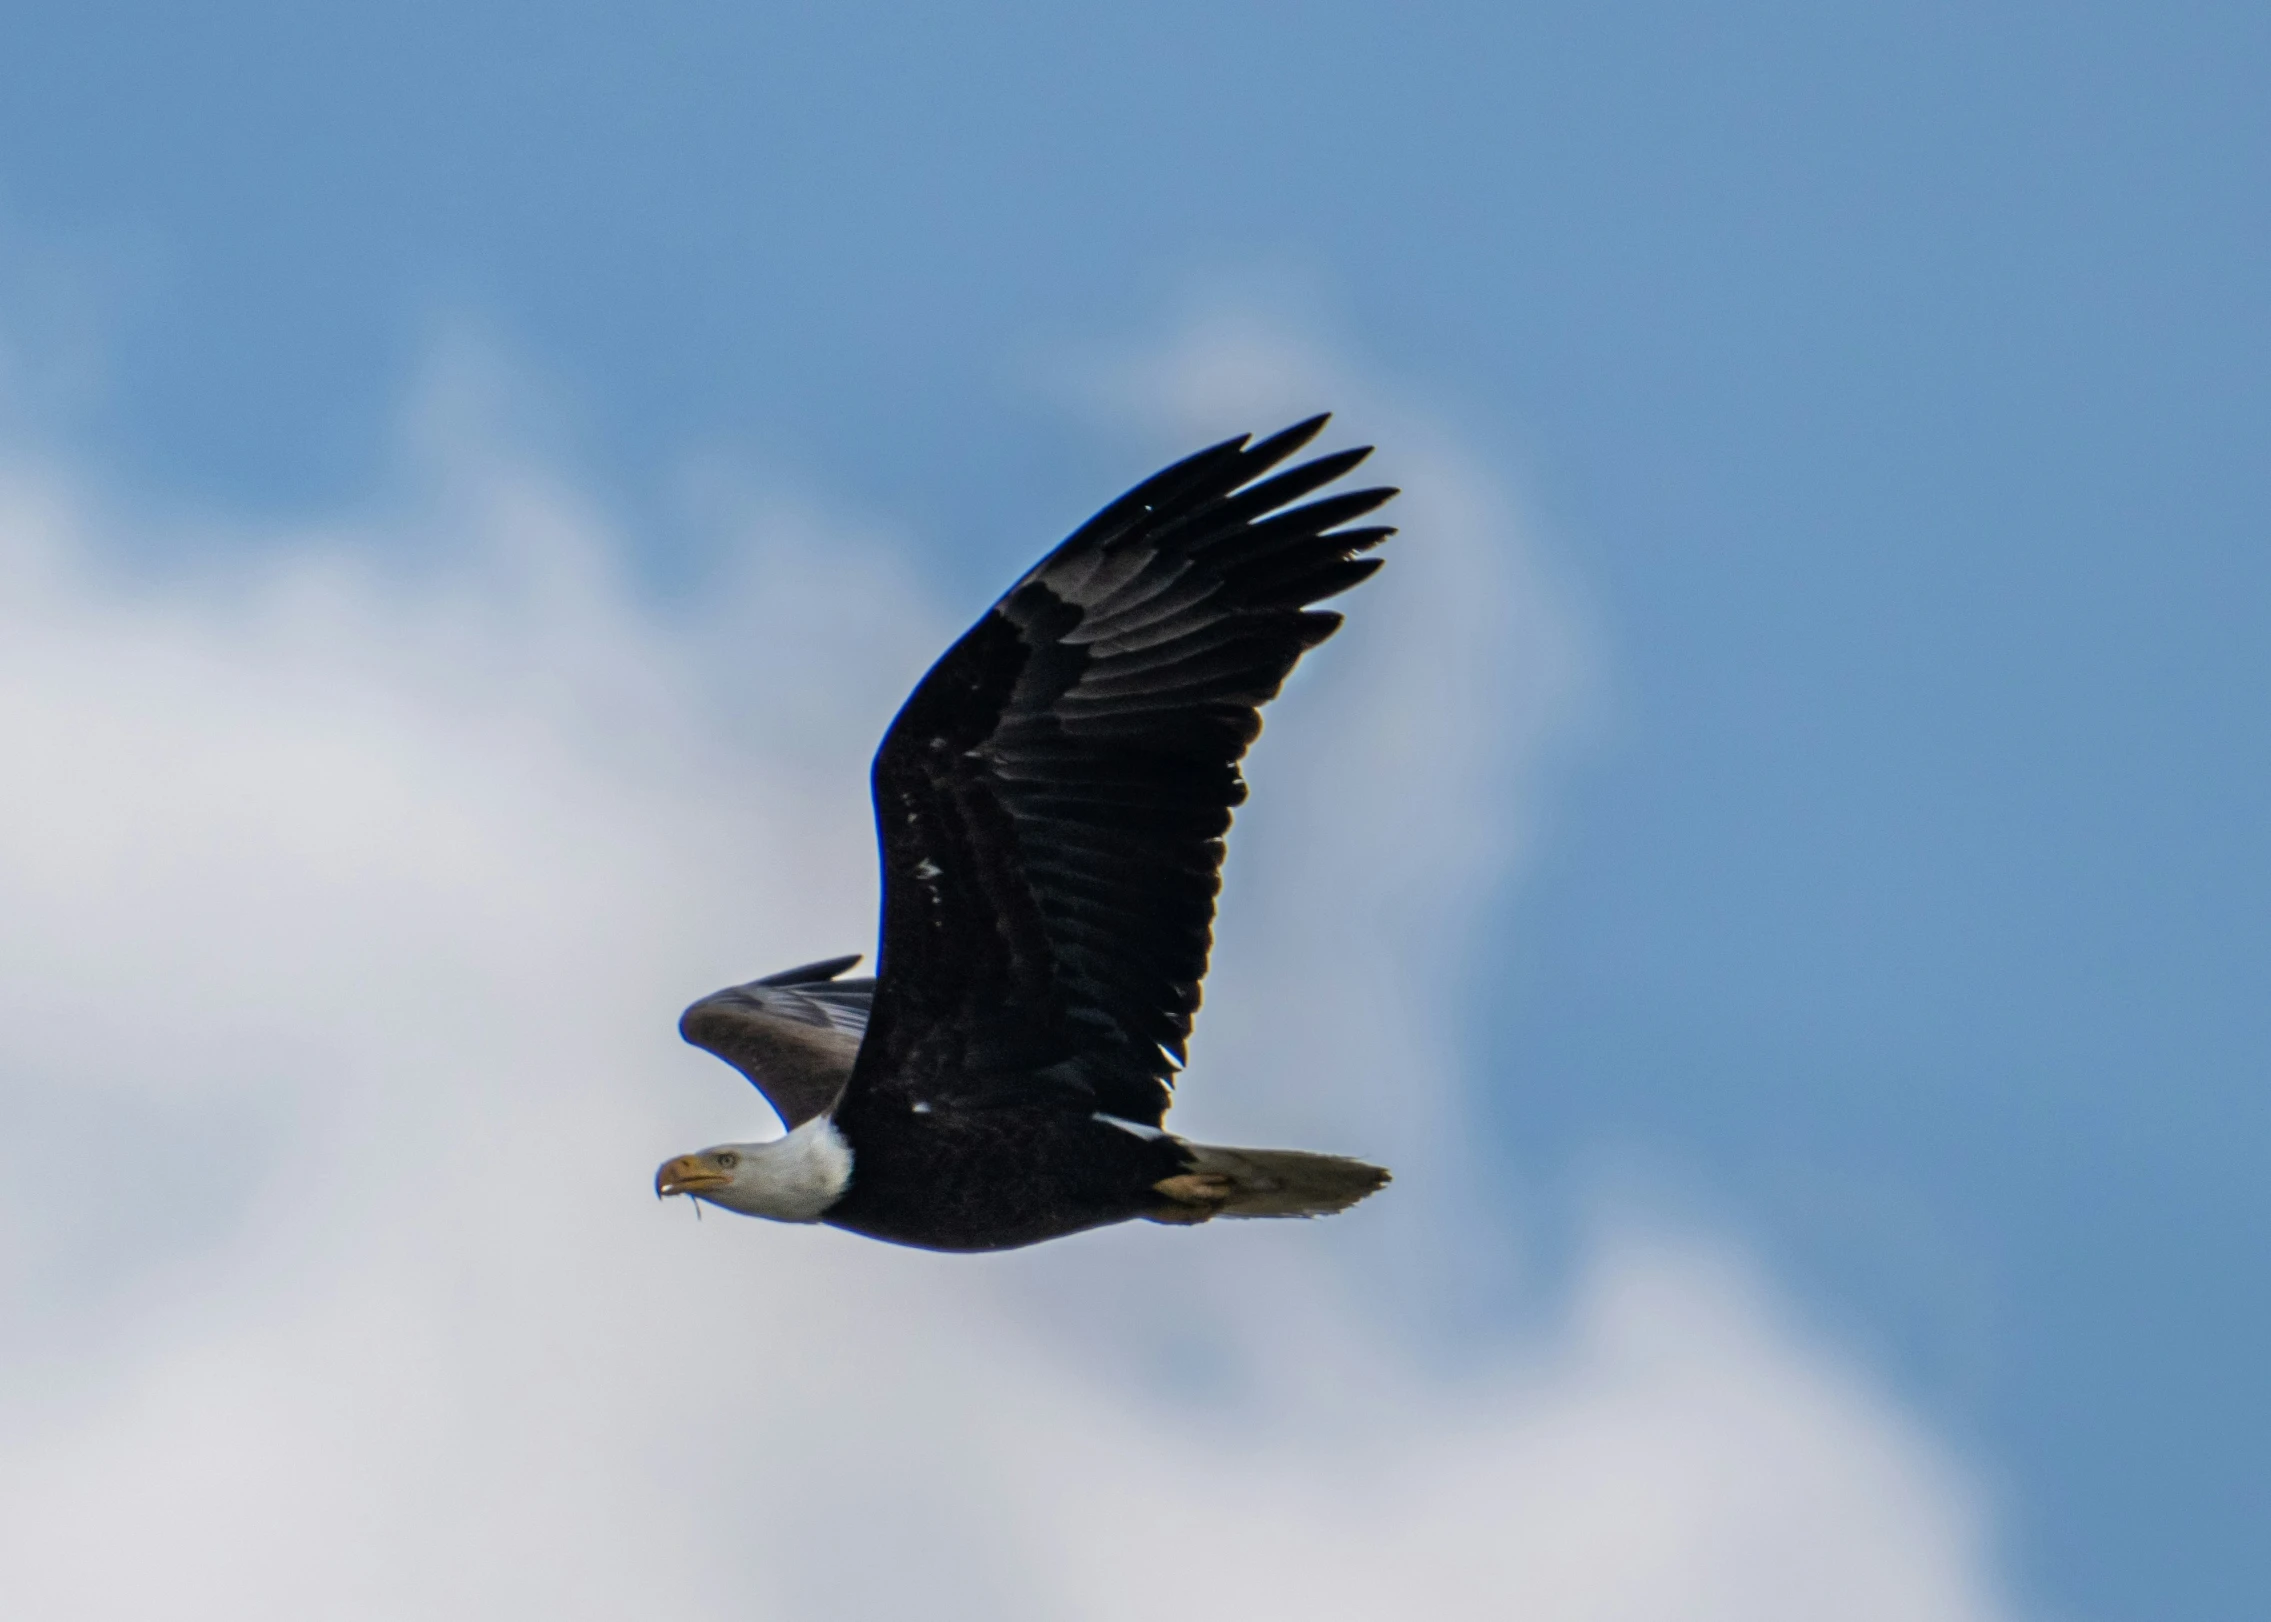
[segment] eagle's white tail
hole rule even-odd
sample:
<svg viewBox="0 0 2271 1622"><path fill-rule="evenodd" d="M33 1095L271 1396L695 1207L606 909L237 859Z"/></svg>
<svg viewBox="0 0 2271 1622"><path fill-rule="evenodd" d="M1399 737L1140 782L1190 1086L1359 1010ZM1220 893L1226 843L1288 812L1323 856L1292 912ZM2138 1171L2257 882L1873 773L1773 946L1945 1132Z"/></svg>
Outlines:
<svg viewBox="0 0 2271 1622"><path fill-rule="evenodd" d="M1179 1223L1201 1222L1213 1217L1314 1217L1343 1211L1390 1181L1387 1170L1350 1158L1300 1151L1233 1148L1184 1143L1191 1160L1190 1169L1155 1186L1168 1202L1150 1215L1152 1220Z"/></svg>

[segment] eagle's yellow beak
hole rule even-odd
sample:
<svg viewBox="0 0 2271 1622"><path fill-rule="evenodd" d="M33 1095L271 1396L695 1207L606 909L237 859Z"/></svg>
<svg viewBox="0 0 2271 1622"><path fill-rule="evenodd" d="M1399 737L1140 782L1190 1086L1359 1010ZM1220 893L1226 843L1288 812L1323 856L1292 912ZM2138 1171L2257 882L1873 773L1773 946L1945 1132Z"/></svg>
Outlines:
<svg viewBox="0 0 2271 1622"><path fill-rule="evenodd" d="M712 1165L702 1155L684 1155L666 1162L657 1170L655 1186L658 1197L682 1194L695 1194L730 1183L732 1179L728 1174Z"/></svg>

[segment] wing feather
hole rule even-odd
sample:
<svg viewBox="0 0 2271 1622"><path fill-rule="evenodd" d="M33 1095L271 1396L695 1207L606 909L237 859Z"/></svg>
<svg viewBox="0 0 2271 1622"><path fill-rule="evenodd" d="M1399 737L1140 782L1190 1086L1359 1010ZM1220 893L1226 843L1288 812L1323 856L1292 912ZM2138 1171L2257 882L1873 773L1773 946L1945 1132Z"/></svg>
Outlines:
<svg viewBox="0 0 2271 1622"><path fill-rule="evenodd" d="M1361 582L1379 563L1362 555L1394 532L1383 525L1344 529L1395 494L1378 488L1306 499L1357 467L1369 450L1340 451L1273 473L1323 428L1320 416L1256 443L1228 440L1166 468L1106 507L1022 578L927 674L894 721L876 757L873 778L884 878L882 940L872 1021L841 1108L851 1111L909 1097L1011 1107L1045 1095L1146 1125L1159 1122L1201 998L1226 831L1246 789L1238 765L1291 666L1341 622L1307 606Z"/></svg>
<svg viewBox="0 0 2271 1622"><path fill-rule="evenodd" d="M860 961L853 955L800 966L711 994L690 1006L680 1018L682 1039L725 1059L757 1087L790 1130L835 1104L850 1076L868 1024L876 981L838 978Z"/></svg>

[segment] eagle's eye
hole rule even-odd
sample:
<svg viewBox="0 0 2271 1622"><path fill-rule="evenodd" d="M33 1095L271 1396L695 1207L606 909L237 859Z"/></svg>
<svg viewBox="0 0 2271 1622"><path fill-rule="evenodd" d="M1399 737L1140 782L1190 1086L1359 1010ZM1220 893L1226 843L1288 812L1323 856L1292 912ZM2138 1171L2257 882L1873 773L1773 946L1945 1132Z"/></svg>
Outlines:
<svg viewBox="0 0 2271 1622"><path fill-rule="evenodd" d="M717 1162L721 1167L730 1169L736 1166L738 1162L738 1155L732 1152L720 1153L716 1158Z"/></svg>

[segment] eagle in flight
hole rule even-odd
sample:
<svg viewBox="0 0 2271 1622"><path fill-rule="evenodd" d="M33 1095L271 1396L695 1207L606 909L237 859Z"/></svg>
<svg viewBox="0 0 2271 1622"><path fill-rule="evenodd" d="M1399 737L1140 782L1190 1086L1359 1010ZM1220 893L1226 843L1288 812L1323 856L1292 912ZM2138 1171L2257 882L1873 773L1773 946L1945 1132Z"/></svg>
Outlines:
<svg viewBox="0 0 2271 1622"><path fill-rule="evenodd" d="M1019 580L924 676L889 727L871 769L883 878L876 977L844 978L858 957L832 958L716 992L685 1010L681 1035L742 1071L781 1115L786 1136L679 1155L658 1169L655 1188L756 1217L830 1225L899 1244L953 1252L1009 1249L1137 1217L1165 1223L1337 1213L1384 1185L1388 1172L1338 1155L1197 1145L1162 1129L1207 968L1226 831L1247 790L1238 765L1295 661L1338 629L1342 616L1310 606L1368 578L1388 526L1350 526L1396 494L1376 487L1303 500L1355 468L1370 447L1318 457L1265 478L1322 430L1321 415L1255 444L1242 435L1171 465L1103 509Z"/></svg>

